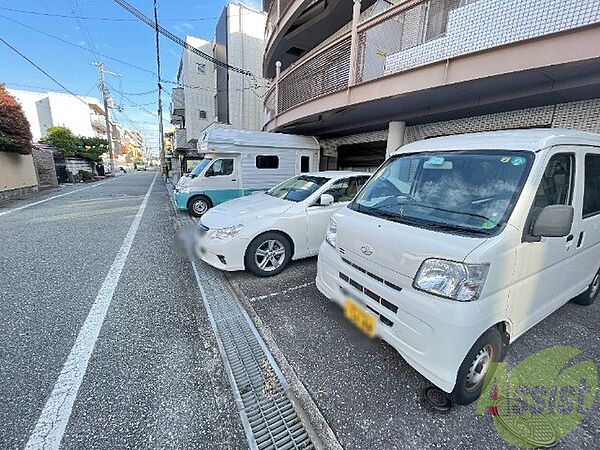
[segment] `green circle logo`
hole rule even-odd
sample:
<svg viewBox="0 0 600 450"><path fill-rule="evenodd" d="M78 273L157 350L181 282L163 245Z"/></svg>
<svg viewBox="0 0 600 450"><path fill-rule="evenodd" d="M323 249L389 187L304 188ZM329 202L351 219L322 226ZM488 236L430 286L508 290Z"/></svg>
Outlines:
<svg viewBox="0 0 600 450"><path fill-rule="evenodd" d="M526 358L509 372L504 363L497 364L495 371L490 373L477 405L477 413L491 416L498 434L509 443L518 447L537 448L551 445L569 433L581 423L594 404L598 388L598 373L596 365L592 360L584 358L580 349L567 346L558 346L545 349Z"/></svg>

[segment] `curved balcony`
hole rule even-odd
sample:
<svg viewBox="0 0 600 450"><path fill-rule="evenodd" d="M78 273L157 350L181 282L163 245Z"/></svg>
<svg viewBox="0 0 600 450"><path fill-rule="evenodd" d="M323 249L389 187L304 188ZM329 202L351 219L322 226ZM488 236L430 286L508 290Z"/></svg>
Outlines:
<svg viewBox="0 0 600 450"><path fill-rule="evenodd" d="M403 0L381 13L364 18L303 56L279 75L265 98L265 130L325 135L381 129L391 120L422 121L446 120L453 117L482 114L486 112L528 107L600 97L600 9L596 0L565 0L560 2L509 0Z"/></svg>
<svg viewBox="0 0 600 450"><path fill-rule="evenodd" d="M263 72L266 78L271 78L275 76L275 62L280 60L283 70L320 44L349 22L352 20L353 0L272 0L265 1L263 6L267 13L267 17L265 33L265 52L263 60ZM378 0L362 0L361 5L362 10L366 10Z"/></svg>

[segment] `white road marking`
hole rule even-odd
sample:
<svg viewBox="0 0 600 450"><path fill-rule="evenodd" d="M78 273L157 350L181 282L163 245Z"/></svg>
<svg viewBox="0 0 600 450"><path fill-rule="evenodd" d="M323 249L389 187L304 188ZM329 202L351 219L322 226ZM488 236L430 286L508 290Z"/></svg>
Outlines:
<svg viewBox="0 0 600 450"><path fill-rule="evenodd" d="M283 291L273 292L265 295L254 297L249 299L250 302L254 302L257 301L286 294L286 293L301 289L312 285L315 284L315 280L310 282L306 283L289 288L282 290Z"/></svg>
<svg viewBox="0 0 600 450"><path fill-rule="evenodd" d="M87 317L80 330L75 342L31 435L25 447L26 450L40 449L47 450L58 449L68 423L76 397L84 376L107 312L138 229L157 175L155 175L138 211L101 287Z"/></svg>
<svg viewBox="0 0 600 450"><path fill-rule="evenodd" d="M38 201L21 206L7 211L0 212L0 216L2 216L40 204L44 203L51 200L69 195L85 190L94 188L112 181L119 179L116 177L112 179L100 182L93 184L93 185L78 189L51 197Z"/></svg>

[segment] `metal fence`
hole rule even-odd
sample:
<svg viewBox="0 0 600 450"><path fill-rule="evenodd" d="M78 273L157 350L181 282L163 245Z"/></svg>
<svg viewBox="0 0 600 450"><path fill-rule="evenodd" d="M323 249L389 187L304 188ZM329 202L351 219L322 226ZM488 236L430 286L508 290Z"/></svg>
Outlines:
<svg viewBox="0 0 600 450"><path fill-rule="evenodd" d="M348 86L350 63L350 35L339 42L304 61L300 64L289 69L279 83L278 113L281 113L293 107L317 97L344 89Z"/></svg>

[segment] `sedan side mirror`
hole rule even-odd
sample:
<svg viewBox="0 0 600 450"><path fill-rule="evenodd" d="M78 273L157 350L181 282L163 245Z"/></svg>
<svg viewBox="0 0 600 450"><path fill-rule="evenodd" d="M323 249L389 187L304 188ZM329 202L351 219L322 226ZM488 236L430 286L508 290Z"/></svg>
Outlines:
<svg viewBox="0 0 600 450"><path fill-rule="evenodd" d="M196 178L198 176L195 174L191 174L190 177L192 179Z"/></svg>
<svg viewBox="0 0 600 450"><path fill-rule="evenodd" d="M335 200L333 196L329 194L322 194L320 197L319 201L319 205L322 206L328 206L334 203Z"/></svg>
<svg viewBox="0 0 600 450"><path fill-rule="evenodd" d="M562 205L550 205L543 208L535 220L532 229L532 235L536 237L564 237L570 234L573 222L574 214L574 209L572 206Z"/></svg>

